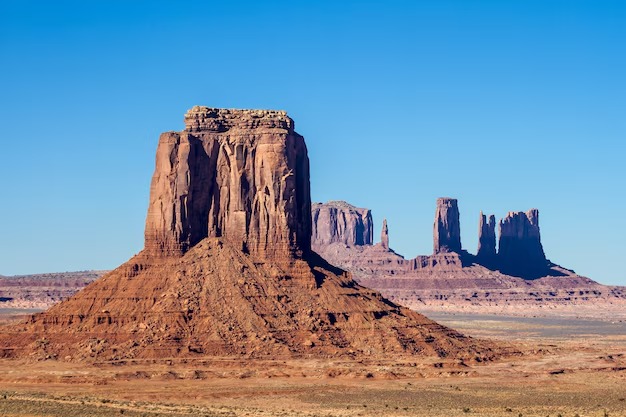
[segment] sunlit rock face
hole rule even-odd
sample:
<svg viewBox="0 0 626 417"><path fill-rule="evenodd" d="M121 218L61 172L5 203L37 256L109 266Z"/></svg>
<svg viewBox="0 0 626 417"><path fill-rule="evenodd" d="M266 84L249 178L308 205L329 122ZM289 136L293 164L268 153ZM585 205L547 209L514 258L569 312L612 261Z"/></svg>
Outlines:
<svg viewBox="0 0 626 417"><path fill-rule="evenodd" d="M313 246L325 245L332 243L341 243L349 247L364 245L371 245L373 242L373 222L371 212L369 209L358 208L343 201L333 201L326 203L315 203L312 208Z"/></svg>
<svg viewBox="0 0 626 417"><path fill-rule="evenodd" d="M243 250L264 259L299 257L309 252L311 232L309 170L307 151L303 137L294 131L294 123L285 112L265 110L231 110L196 106L187 112L184 119L186 127L182 132L166 132L161 135L157 149L156 166L150 189L150 199L145 232L145 250L156 256L182 255L206 237L221 237Z"/></svg>

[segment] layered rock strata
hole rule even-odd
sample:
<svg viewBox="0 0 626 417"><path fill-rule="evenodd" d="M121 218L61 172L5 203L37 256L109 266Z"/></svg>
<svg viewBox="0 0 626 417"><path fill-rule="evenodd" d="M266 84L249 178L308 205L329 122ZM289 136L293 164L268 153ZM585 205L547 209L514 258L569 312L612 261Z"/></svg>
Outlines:
<svg viewBox="0 0 626 417"><path fill-rule="evenodd" d="M511 250L513 264L499 263L496 249L495 216L486 217L481 213L479 224L480 246L476 256L463 251L441 253L407 259L382 245L367 245L351 247L334 243L316 246L315 250L330 262L351 272L358 282L381 291L385 296L417 310L484 313L502 313L520 315L580 315L597 318L626 318L626 287L605 286L545 260L541 255L537 210L532 210L527 213L508 216L502 223L507 227L520 232L513 234L507 229L504 233L505 237L513 235L526 244L512 243L505 250ZM523 256L533 268L516 266L515 262ZM534 258L526 254L535 253ZM528 247L535 249L529 252Z"/></svg>
<svg viewBox="0 0 626 417"><path fill-rule="evenodd" d="M434 225L434 231L433 235L434 245L433 252L434 254L454 252L459 253L461 252L460 224L458 204L456 199L450 198L438 198L437 203Z"/></svg>
<svg viewBox="0 0 626 417"><path fill-rule="evenodd" d="M332 201L324 204L320 203L314 203L311 214L312 220L312 240L314 245L323 245L331 243L341 243L348 246L365 245L371 245L373 242L373 226L371 210L355 207L343 201Z"/></svg>
<svg viewBox="0 0 626 417"><path fill-rule="evenodd" d="M109 271L79 271L75 272L52 273L14 276L8 277L0 276L0 309L14 309L18 310L35 309L44 309L72 295L87 285L103 275Z"/></svg>
<svg viewBox="0 0 626 417"><path fill-rule="evenodd" d="M145 248L152 256L182 255L205 237L221 237L245 251L264 259L289 258L297 254L302 256L310 247L311 225L310 212L309 165L305 140L294 131L294 122L282 111L216 109L207 107L195 106L185 114L185 130L181 132L166 132L160 136L156 158L156 166L150 189L150 198L145 233Z"/></svg>
<svg viewBox="0 0 626 417"><path fill-rule="evenodd" d="M160 138L146 224L145 249L125 263L46 312L32 316L26 324L0 329L0 354L7 357L52 358L71 360L103 360L118 363L145 358L150 360L238 355L248 358L343 357L435 356L484 361L502 352L492 343L471 339L385 299L378 293L358 285L347 272L332 266L311 251L311 213L307 151L302 137L293 131L293 123L284 112L233 110L194 107L185 117L185 131L164 133ZM368 225L362 232L341 234L352 242L372 243L365 235L372 232Z"/></svg>

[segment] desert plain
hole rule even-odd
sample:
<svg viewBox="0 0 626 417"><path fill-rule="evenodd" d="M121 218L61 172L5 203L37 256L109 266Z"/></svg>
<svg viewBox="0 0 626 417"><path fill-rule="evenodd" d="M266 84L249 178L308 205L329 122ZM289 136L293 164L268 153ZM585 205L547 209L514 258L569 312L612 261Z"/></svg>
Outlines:
<svg viewBox="0 0 626 417"><path fill-rule="evenodd" d="M0 414L4 416L296 416L468 416L626 416L626 320L613 321L589 318L524 318L509 316L459 314L431 312L430 317L472 336L499 341L510 348L511 355L489 363L464 363L457 360L406 358L402 360L322 359L316 358L291 360L231 359L208 357L192 360L181 359L84 364L55 361L0 360Z"/></svg>
<svg viewBox="0 0 626 417"><path fill-rule="evenodd" d="M219 109L196 105L184 115L185 130L160 135L146 224L144 249L112 272L3 278L0 342L0 415L5 416L447 416L626 416L626 319L623 287L605 287L548 261L540 242L538 209L509 213L500 223L500 239L496 253L495 218L481 215L480 246L475 256L461 246L458 201L452 198L438 198L433 231L433 254L406 260L391 249L386 221L379 244L373 245L371 221L346 204L312 212L308 152L302 136L295 132L293 120L283 111ZM321 257L325 245L334 250Z"/></svg>

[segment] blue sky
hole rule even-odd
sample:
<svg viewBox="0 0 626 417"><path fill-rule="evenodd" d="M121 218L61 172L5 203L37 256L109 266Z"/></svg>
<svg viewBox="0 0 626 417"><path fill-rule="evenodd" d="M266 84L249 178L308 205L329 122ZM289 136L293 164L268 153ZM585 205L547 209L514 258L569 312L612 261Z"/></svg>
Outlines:
<svg viewBox="0 0 626 417"><path fill-rule="evenodd" d="M551 260L604 283L626 285L622 259L626 251L626 169L624 165L626 126L626 3L619 1L369 1L315 2L279 1L255 2L76 1L43 2L6 0L0 3L0 114L2 161L0 165L0 275L116 267L142 248L144 222L158 133L182 128L183 113L194 104L234 108L270 108L287 110L306 139L311 160L313 201L340 199L373 209L378 234L383 216L389 220L391 246L407 257L430 253L435 200L439 195L459 198L463 247L476 251L478 211L504 216L507 211L539 207L544 249Z"/></svg>

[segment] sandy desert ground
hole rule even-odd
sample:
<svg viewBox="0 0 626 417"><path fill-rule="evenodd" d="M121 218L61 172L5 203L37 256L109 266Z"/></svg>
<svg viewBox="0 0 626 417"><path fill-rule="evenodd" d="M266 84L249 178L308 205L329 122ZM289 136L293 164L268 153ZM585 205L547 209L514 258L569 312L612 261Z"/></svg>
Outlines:
<svg viewBox="0 0 626 417"><path fill-rule="evenodd" d="M196 361L135 362L122 365L107 363L88 365L52 361L34 362L0 361L0 414L4 416L290 416L467 416L626 416L626 323L607 321L432 313L433 318L473 336L494 338L516 347L520 353L494 363L468 364L452 360L420 360L405 358L401 361L370 360L366 361L305 359L284 361L208 358Z"/></svg>

